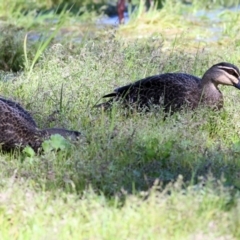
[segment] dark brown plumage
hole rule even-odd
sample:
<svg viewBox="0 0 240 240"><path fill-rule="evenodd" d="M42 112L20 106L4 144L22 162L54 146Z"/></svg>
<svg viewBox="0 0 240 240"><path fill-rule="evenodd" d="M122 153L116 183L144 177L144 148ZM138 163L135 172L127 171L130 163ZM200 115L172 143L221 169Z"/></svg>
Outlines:
<svg viewBox="0 0 240 240"><path fill-rule="evenodd" d="M105 98L111 97L110 101L97 105L96 107L110 108L114 101L119 101L123 102L125 106L130 106L137 109L137 110L148 109L155 105L163 106L166 112L173 112L178 110L185 106L193 109L202 104L219 109L223 107L223 97L221 92L218 87L219 84L236 86L236 88L240 89L240 76L239 69L233 64L223 62L212 66L211 68L207 70L201 79L195 76L183 73L167 73L149 77L135 82L131 84L115 89L113 93L108 94L102 97Z"/></svg>
<svg viewBox="0 0 240 240"><path fill-rule="evenodd" d="M28 145L34 149L37 152L41 147L42 142L47 139L54 134L59 134L66 138L68 137L75 140L80 136L80 132L57 128L47 129L42 130L38 129L36 124L30 114L17 103L0 97L0 144L3 150L6 151L12 150L16 148L22 149Z"/></svg>

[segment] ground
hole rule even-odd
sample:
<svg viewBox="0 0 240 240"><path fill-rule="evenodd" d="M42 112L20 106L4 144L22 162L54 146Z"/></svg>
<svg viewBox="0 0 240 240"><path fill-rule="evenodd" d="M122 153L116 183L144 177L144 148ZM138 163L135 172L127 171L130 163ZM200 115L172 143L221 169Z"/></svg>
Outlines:
<svg viewBox="0 0 240 240"><path fill-rule="evenodd" d="M37 27L34 32L29 32L35 40L27 39L26 34L29 30L19 25L26 22L28 16L22 17L13 24L13 17L5 22L8 30L2 31L1 45L2 53L6 53L6 49L10 50L0 60L1 72L0 90L2 96L16 100L30 112L40 128L53 127L64 127L82 132L82 138L77 142L57 152L51 142L45 143L46 151L39 156L26 148L24 152L0 153L0 239L196 239L239 239L240 205L239 191L240 185L240 143L239 139L240 129L238 103L240 91L232 87L221 87L224 97L224 109L219 112L214 112L201 108L194 111L182 111L165 119L161 108L149 113L128 113L118 105L110 113L92 107L101 100L101 96L110 92L117 87L148 76L165 72L184 72L201 77L206 70L215 63L224 61L239 65L239 49L238 12L234 13L225 10L216 21L194 15L194 10L189 9L188 15L182 13L183 5L174 8L174 12L169 10L172 1L168 0L168 5L159 12L155 11L143 14L131 20L129 24L116 28L108 27L96 28L89 18L77 18L67 13L61 15L62 22L59 27L48 22L51 28L47 30L47 22L35 18ZM210 32L214 37L212 27L219 29L217 38L208 37ZM40 40L34 38L34 33L43 34ZM54 144L60 144L56 138Z"/></svg>

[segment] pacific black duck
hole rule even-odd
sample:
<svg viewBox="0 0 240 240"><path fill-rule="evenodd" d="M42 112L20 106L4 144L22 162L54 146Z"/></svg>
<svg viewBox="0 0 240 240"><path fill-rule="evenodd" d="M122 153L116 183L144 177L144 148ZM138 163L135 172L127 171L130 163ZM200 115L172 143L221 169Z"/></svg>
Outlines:
<svg viewBox="0 0 240 240"><path fill-rule="evenodd" d="M42 142L47 139L54 134L59 134L66 138L70 138L75 141L80 136L80 132L67 130L66 129L56 128L44 129L42 130L37 128L37 126L34 120L28 112L24 109L17 103L13 101L5 99L0 96L0 145L4 151L8 151L17 148L23 149L27 145L33 148L37 152L41 147Z"/></svg>
<svg viewBox="0 0 240 240"><path fill-rule="evenodd" d="M163 106L165 112L173 112L178 110L185 106L190 107L192 110L201 104L207 105L218 110L223 107L223 97L221 92L218 87L219 84L226 85L230 85L240 89L240 76L239 69L234 65L226 62L222 62L212 66L211 68L206 71L201 79L195 76L183 73L167 73L149 77L119 88L115 89L113 93L108 94L102 97L105 98L112 97L109 101L95 106L98 107L100 106L106 109L110 107L114 101L122 101L125 105L130 106L138 110L151 108L154 105L159 105Z"/></svg>

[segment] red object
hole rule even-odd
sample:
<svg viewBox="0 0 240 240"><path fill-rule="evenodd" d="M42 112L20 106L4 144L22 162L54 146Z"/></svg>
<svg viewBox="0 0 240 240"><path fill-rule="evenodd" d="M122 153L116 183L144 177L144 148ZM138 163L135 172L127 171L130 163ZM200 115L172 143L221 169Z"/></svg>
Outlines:
<svg viewBox="0 0 240 240"><path fill-rule="evenodd" d="M117 9L119 21L120 24L124 23L124 16L125 4L125 0L118 0L117 5Z"/></svg>
<svg viewBox="0 0 240 240"><path fill-rule="evenodd" d="M118 14L119 24L123 24L124 22L124 16L125 4L125 0L118 0L117 3L117 10ZM152 7L154 3L154 1L152 0L146 0L146 4L148 7ZM131 0L128 0L129 3L131 3Z"/></svg>

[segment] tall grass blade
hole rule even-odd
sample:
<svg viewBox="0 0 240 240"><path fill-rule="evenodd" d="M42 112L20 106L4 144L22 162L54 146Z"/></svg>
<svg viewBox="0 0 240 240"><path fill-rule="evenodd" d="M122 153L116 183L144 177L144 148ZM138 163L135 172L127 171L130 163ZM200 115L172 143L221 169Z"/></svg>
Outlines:
<svg viewBox="0 0 240 240"><path fill-rule="evenodd" d="M56 36L58 34L59 30L63 25L65 21L66 11L66 6L65 6L59 17L60 20L57 26L50 36L48 38L41 41L30 67L29 66L28 59L26 62L28 67L29 73L31 73L36 63L42 54L52 41ZM28 40L24 39L24 50L25 60L27 56L27 54L26 41Z"/></svg>
<svg viewBox="0 0 240 240"><path fill-rule="evenodd" d="M28 69L29 69L29 64L27 52L27 42L28 34L26 34L24 38L24 42L23 46L24 52L25 64L25 68Z"/></svg>

